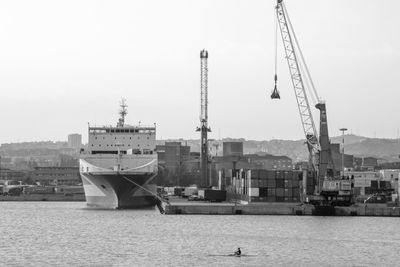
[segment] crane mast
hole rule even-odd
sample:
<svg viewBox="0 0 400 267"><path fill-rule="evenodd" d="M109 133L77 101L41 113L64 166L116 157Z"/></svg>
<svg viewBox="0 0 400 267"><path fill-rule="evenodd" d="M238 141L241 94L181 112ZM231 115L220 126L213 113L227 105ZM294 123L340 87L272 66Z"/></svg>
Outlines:
<svg viewBox="0 0 400 267"><path fill-rule="evenodd" d="M200 115L200 120L201 126L197 127L197 131L201 131L201 182L200 180L201 186L207 186L211 185L211 181L208 180L212 178L208 176L208 163L209 159L208 154L209 149L208 148L208 132L211 132L211 130L208 126L208 51L203 49L200 53L201 67L201 92Z"/></svg>
<svg viewBox="0 0 400 267"><path fill-rule="evenodd" d="M303 56L294 31L286 10L283 0L277 0L276 13L278 23L281 35L292 82L297 102L299 112L309 152L310 160L312 167L317 173L317 193L320 192L324 178L334 175L330 168L334 169L333 162L331 154L327 123L326 106L324 102L320 100L316 91ZM312 115L310 105L305 88L305 82L311 85L311 94L314 92L315 97L318 102L316 108L320 110L320 134L319 138ZM275 85L276 83L276 73L275 75ZM272 96L272 98L277 98Z"/></svg>

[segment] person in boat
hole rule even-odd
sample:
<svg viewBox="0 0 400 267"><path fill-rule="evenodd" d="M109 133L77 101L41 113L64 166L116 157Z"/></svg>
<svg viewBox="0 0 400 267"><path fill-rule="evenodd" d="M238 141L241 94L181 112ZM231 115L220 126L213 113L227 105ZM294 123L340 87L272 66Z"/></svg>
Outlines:
<svg viewBox="0 0 400 267"><path fill-rule="evenodd" d="M240 256L241 255L241 251L240 246L234 254L236 256Z"/></svg>

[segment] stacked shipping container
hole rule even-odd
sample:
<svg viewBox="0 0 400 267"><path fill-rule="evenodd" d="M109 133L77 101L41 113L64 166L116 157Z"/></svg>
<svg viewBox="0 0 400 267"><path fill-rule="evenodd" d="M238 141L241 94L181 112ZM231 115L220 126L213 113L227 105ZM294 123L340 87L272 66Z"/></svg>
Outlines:
<svg viewBox="0 0 400 267"><path fill-rule="evenodd" d="M232 174L231 178L233 191L237 198L250 201L251 202L300 202L300 194L303 187L302 183L303 177L303 171L297 171L273 170L257 169L253 169L251 170L234 170L231 172L227 172ZM307 175L307 186L306 191L311 195L314 191L315 182L313 175Z"/></svg>

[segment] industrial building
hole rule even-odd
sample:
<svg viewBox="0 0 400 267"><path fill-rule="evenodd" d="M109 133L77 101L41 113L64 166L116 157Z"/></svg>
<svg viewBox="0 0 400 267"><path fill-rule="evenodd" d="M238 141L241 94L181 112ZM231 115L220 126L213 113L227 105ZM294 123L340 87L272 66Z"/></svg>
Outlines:
<svg viewBox="0 0 400 267"><path fill-rule="evenodd" d="M80 134L74 133L76 134L69 134L68 137L68 147L72 148L79 149L82 147L82 135Z"/></svg>
<svg viewBox="0 0 400 267"><path fill-rule="evenodd" d="M26 172L23 171L13 170L6 168L0 168L0 180L4 180L4 181L8 180L17 181L23 181L25 180L27 176Z"/></svg>
<svg viewBox="0 0 400 267"><path fill-rule="evenodd" d="M34 170L29 173L30 180L36 184L45 185L78 185L82 183L79 173L79 167L35 167Z"/></svg>

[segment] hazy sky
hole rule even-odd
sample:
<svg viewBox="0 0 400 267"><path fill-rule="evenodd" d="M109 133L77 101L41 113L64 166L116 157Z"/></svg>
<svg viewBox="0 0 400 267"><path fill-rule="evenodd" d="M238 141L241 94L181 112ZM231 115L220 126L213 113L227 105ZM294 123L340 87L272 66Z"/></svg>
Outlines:
<svg viewBox="0 0 400 267"><path fill-rule="evenodd" d="M14 0L0 2L0 143L21 141L66 140L68 133L80 133L87 141L87 123L102 125L116 124L118 117L118 105L121 97L125 97L129 106L126 121L131 124L150 124L157 123L157 138L200 138L195 129L199 124L200 102L200 50L206 48L209 52L209 124L213 131L209 138L242 137L248 139L265 140L273 138L286 139L300 139L304 138L293 90L279 39L278 72L281 100L272 101L270 97L273 81L275 0L200 0L96 1ZM326 100L330 135L339 135L339 128L348 127L352 133L373 137L397 138L400 125L399 77L400 73L400 1L394 0L285 0L286 5L320 97ZM314 109L314 119L318 123L318 110Z"/></svg>

